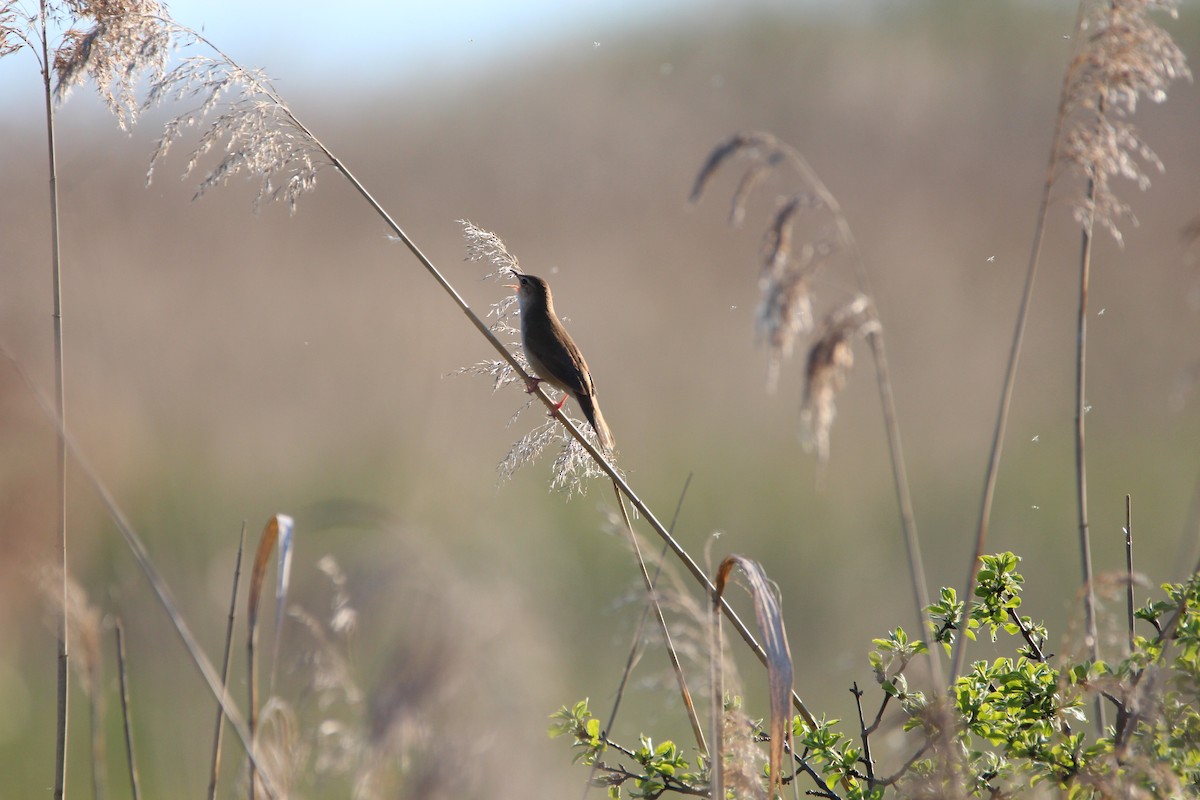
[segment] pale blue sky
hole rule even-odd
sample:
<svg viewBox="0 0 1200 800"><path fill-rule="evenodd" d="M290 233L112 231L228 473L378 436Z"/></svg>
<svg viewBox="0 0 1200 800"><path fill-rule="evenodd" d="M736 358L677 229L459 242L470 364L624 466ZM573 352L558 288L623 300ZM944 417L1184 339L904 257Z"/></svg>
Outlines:
<svg viewBox="0 0 1200 800"><path fill-rule="evenodd" d="M336 69L344 83L346 70L359 69L370 75L377 70L420 73L425 65L456 63L469 70L511 54L552 45L569 47L573 40L583 47L662 15L711 11L717 4L711 0L451 0L428 2L369 0L348 4L261 0L172 0L169 5L176 20L193 27L203 27L206 35L237 59L259 65L274 73L293 73L299 80L319 82L323 73Z"/></svg>
<svg viewBox="0 0 1200 800"><path fill-rule="evenodd" d="M172 14L180 23L202 30L212 41L244 65L264 68L286 92L300 85L320 86L325 75L337 86L412 82L426 84L445 78L486 74L504 61L550 47L567 51L606 45L656 20L671 19L681 25L715 14L736 15L764 7L799 9L831 6L827 0L539 0L390 0L363 0L350 4L293 0L167 0ZM0 107L37 96L36 64L27 52L0 61Z"/></svg>

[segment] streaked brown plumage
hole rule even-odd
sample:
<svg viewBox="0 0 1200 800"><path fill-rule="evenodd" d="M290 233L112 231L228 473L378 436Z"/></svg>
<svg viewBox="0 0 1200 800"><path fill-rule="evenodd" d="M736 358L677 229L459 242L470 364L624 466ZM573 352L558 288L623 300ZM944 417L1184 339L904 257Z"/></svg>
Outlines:
<svg viewBox="0 0 1200 800"><path fill-rule="evenodd" d="M611 450L614 446L614 439L600 411L589 369L582 354L556 315L549 286L542 278L518 273L516 286L521 318L522 343L529 364L536 377L563 391L568 396L574 397L583 413L596 432L601 448Z"/></svg>

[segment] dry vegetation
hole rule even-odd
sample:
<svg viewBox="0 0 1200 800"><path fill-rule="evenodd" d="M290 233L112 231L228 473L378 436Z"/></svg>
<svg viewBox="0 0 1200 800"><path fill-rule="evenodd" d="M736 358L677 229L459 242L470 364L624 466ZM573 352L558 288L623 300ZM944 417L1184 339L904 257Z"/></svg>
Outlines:
<svg viewBox="0 0 1200 800"><path fill-rule="evenodd" d="M719 201L687 208L687 191L712 146L736 129L767 129L804 150L851 219L885 327L930 586L959 585L973 538L986 453L1073 21L1068 11L999 6L970 11L927 4L850 21L748 13L617 36L599 48L567 46L501 65L506 79L440 93L404 83L348 88L337 112L299 89L286 98L449 275L474 308L485 309L504 292L464 259L458 218L499 231L531 272L553 276L559 309L582 338L626 467L652 507L667 510L694 472L675 533L693 553L745 552L782 585L799 693L833 717L854 717L847 679L872 682L864 644L895 625L913 625L887 452L863 351L847 382L853 327L831 322L817 362L839 393L835 425L814 425L821 466L799 447L801 411L827 416L800 354L755 350L760 238L786 183L749 196L742 229L730 232ZM448 373L494 354L333 173L289 215L281 203L247 214L257 189L233 184L191 203L199 178L175 182L188 159L174 151L143 186L163 110L147 111L128 137L79 95L59 114L69 426L146 541L208 653L219 653L238 529L286 508L299 521L294 596L279 679L295 702L266 711L278 757L308 771L307 797L406 769L413 797L499 796L492 774L512 797L578 791L581 775L544 735L548 711L585 693L607 708L637 617L637 581L624 546L598 522L601 490L565 505L535 468L496 489L496 464L540 408L504 427L526 398ZM1141 225L1119 222L1125 245L1098 238L1090 314L1089 457L1096 572L1123 569L1124 495L1134 497L1141 573L1176 581L1197 557L1200 255L1194 236L1200 91L1177 82L1166 105L1138 107L1138 134L1113 130L1113 142L1155 155L1090 177L1150 177L1151 192L1120 191ZM992 522L993 547L1023 554L1027 606L1071 643L1081 639L1069 416L1080 194L1055 198ZM53 752L53 627L28 576L50 551L54 433L14 372L0 369L0 524L5 552L0 585L0 796L34 796L48 786ZM123 619L146 796L206 784L213 704L77 468L70 471L71 572L87 590L76 629L111 638L98 609ZM0 340L44 386L52 383L40 107L5 115L1 210ZM645 727L686 730L660 651L650 648L615 732L630 741ZM292 202L311 181L312 153L285 136L274 143L299 159L298 170L257 190ZM85 703L76 703L69 782L76 796L90 783ZM115 676L78 646L82 686L100 686L115 710ZM804 274L825 297L856 297L854 273ZM1121 598L1101 594L1106 648L1123 637ZM1192 14L1168 27L1185 53L1200 53L1200 31ZM108 726L110 795L121 796L118 727ZM36 80L36 68L4 58L3 81ZM736 193L738 178L718 174L709 192ZM221 788L246 790L240 758ZM338 609L357 610L354 632L337 628ZM456 719L471 719L472 745L464 745ZM1066 157L1086 156L1087 141L1074 139ZM398 751L424 766L385 761ZM752 684L747 705L767 707ZM481 773L453 774L466 761Z"/></svg>

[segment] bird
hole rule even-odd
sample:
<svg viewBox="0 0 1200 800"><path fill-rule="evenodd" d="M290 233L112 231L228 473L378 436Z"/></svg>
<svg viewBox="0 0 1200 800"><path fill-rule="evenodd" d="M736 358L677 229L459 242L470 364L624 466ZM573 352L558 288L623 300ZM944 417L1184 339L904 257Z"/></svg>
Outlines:
<svg viewBox="0 0 1200 800"><path fill-rule="evenodd" d="M580 350L562 324L555 311L550 287L545 280L529 274L514 273L518 283L508 287L516 290L520 313L522 346L532 371L536 376L527 388L531 393L538 382L544 381L566 393L555 408L560 410L568 396L573 397L597 435L600 446L607 451L613 450L615 441L599 407L592 378L587 364Z"/></svg>

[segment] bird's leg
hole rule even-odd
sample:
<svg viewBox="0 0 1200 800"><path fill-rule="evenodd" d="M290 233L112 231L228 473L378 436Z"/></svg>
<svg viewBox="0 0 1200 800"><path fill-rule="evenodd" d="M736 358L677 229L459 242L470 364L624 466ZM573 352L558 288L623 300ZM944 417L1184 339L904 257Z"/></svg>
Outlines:
<svg viewBox="0 0 1200 800"><path fill-rule="evenodd" d="M538 385L546 381L542 379L530 375L525 381L526 385L525 389L526 393L531 394L535 391ZM569 395L565 392L562 397L554 406L554 410L560 411ZM548 412L548 416L554 417L552 413Z"/></svg>
<svg viewBox="0 0 1200 800"><path fill-rule="evenodd" d="M562 408L569 394L564 393L561 399L553 406L555 411L561 411ZM553 418L555 414L551 411L547 411L547 416Z"/></svg>

